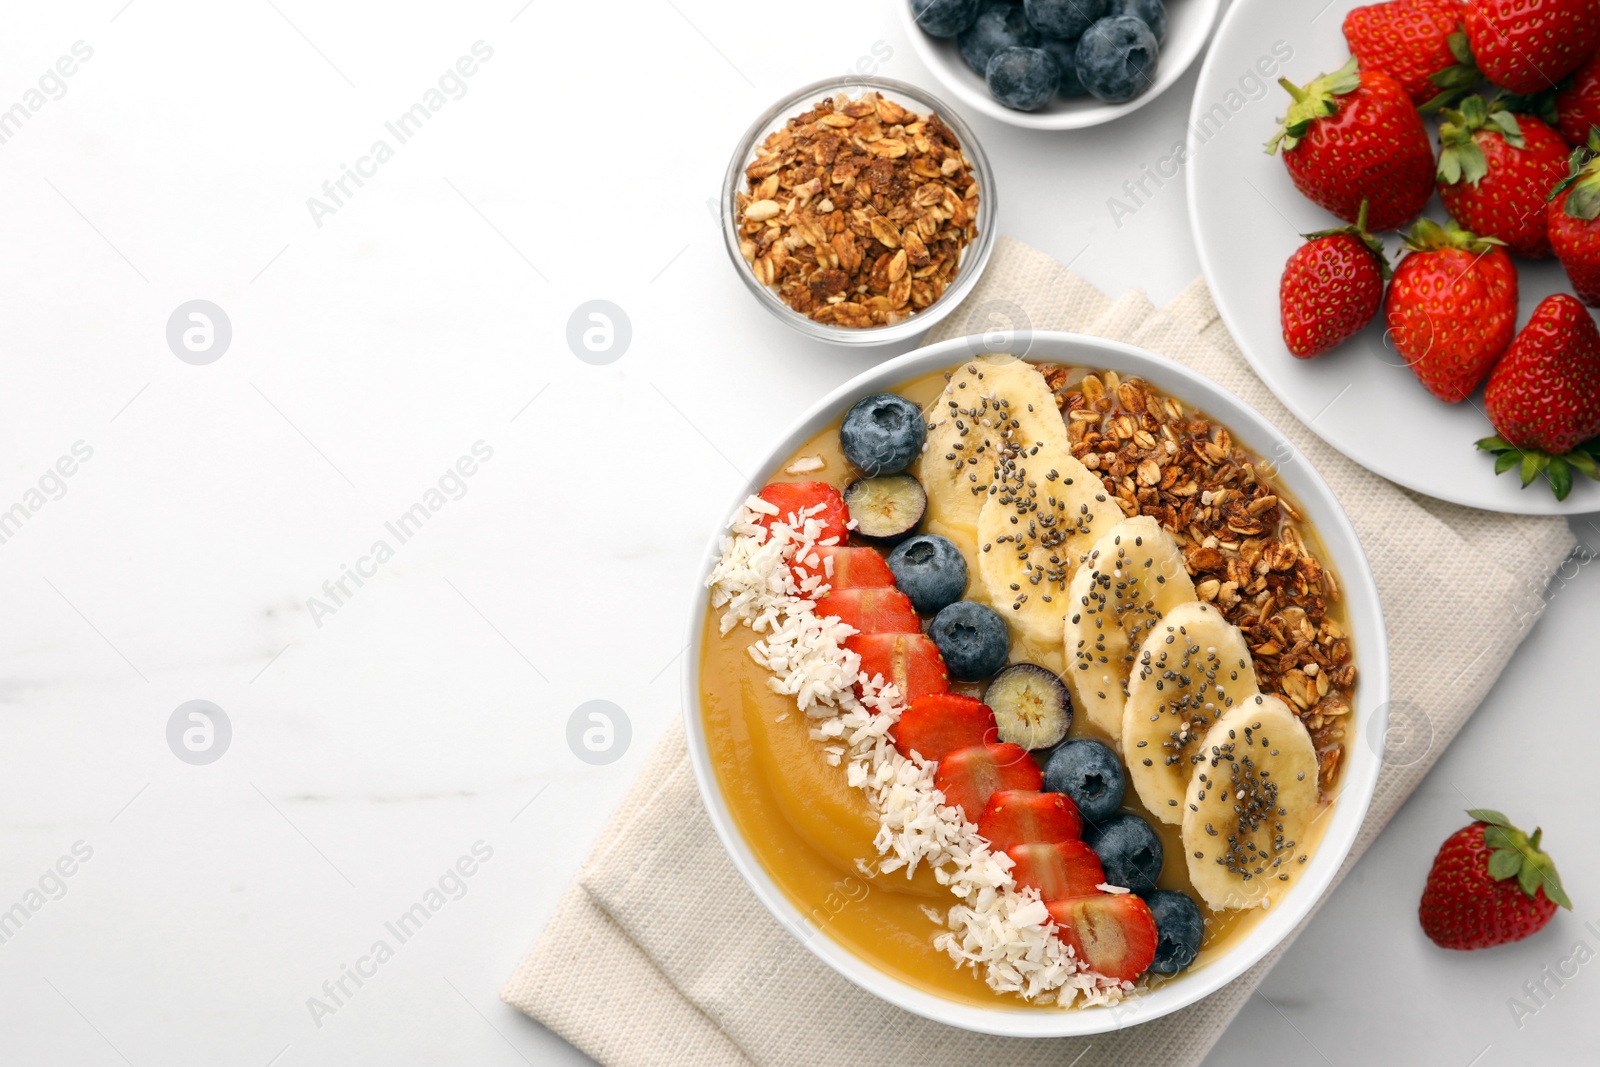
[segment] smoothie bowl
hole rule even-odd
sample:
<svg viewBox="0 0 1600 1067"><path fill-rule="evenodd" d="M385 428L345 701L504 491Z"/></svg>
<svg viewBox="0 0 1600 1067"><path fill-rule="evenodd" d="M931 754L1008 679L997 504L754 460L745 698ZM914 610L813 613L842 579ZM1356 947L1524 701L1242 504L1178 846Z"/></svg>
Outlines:
<svg viewBox="0 0 1600 1067"><path fill-rule="evenodd" d="M773 449L762 478L723 515L695 595L684 693L690 756L710 817L735 866L771 913L839 974L901 1008L967 1029L1012 1036L1079 1036L1129 1026L1189 1005L1241 974L1287 935L1325 893L1357 834L1377 778L1387 698L1387 651L1376 591L1353 530L1325 484L1260 416L1202 377L1130 346L1070 334L1037 333L997 352L976 338L946 341L881 365L826 397Z"/></svg>

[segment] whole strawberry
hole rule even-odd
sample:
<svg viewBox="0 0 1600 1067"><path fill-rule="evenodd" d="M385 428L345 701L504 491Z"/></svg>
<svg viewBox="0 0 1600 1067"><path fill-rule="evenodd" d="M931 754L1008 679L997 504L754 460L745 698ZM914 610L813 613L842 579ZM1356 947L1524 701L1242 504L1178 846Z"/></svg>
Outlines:
<svg viewBox="0 0 1600 1067"><path fill-rule="evenodd" d="M1569 174L1556 186L1548 205L1546 216L1552 248L1563 266L1579 298L1591 306L1600 306L1600 198L1600 129L1591 130L1589 146L1574 149L1569 164Z"/></svg>
<svg viewBox="0 0 1600 1067"><path fill-rule="evenodd" d="M1380 70L1398 81L1419 108L1440 96L1468 89L1481 79L1473 62L1462 27L1464 5L1458 0L1391 0L1353 9L1344 20L1343 31L1352 55L1357 59L1361 70Z"/></svg>
<svg viewBox="0 0 1600 1067"><path fill-rule="evenodd" d="M1517 94L1530 94L1550 89L1592 56L1600 31L1600 17L1595 0L1466 0L1463 25L1479 70L1494 84Z"/></svg>
<svg viewBox="0 0 1600 1067"><path fill-rule="evenodd" d="M1518 286L1515 268L1500 242L1492 238L1481 238L1450 223L1447 228L1422 218L1404 241L1409 251L1396 268L1388 292L1385 312L1386 324L1395 347L1432 394L1448 403L1457 403L1472 393L1507 347L1515 331Z"/></svg>
<svg viewBox="0 0 1600 1067"><path fill-rule="evenodd" d="M1280 129L1266 147L1269 154L1282 148L1284 161L1293 182L1304 195L1347 222L1355 223L1363 200L1370 203L1368 223L1373 232L1398 228L1418 215L1432 192L1434 165L1431 142L1416 108L1399 83L1380 70L1359 71L1354 57L1343 67L1300 88L1283 78L1279 82L1294 98Z"/></svg>
<svg viewBox="0 0 1600 1067"><path fill-rule="evenodd" d="M1306 242L1289 257L1280 281L1280 310L1283 338L1292 355L1309 359L1337 346L1363 328L1376 316L1390 268L1381 243L1364 229L1368 205L1362 203L1355 226L1306 234Z"/></svg>
<svg viewBox="0 0 1600 1067"><path fill-rule="evenodd" d="M1522 940L1546 926L1558 907L1572 908L1551 860L1538 848L1542 831L1536 829L1531 837L1512 826L1502 813L1481 809L1467 812L1476 821L1453 834L1440 847L1427 878L1418 914L1424 931L1440 948L1471 950Z"/></svg>
<svg viewBox="0 0 1600 1067"><path fill-rule="evenodd" d="M1496 474L1518 467L1524 488L1543 473L1558 500L1570 494L1573 468L1592 478L1600 478L1600 405L1600 332L1587 309L1569 294L1555 294L1543 300L1492 371L1485 395L1485 408L1497 435L1477 442L1479 448L1496 455Z"/></svg>
<svg viewBox="0 0 1600 1067"><path fill-rule="evenodd" d="M1515 115L1476 96L1468 96L1457 111L1444 111L1439 132L1441 147L1438 169L1438 188L1447 211L1467 230L1504 241L1511 251L1536 259L1551 255L1545 204L1553 188L1568 172L1568 152L1564 141L1554 130L1533 115Z"/></svg>
<svg viewBox="0 0 1600 1067"><path fill-rule="evenodd" d="M1597 53L1574 73L1566 86L1555 95L1554 102L1557 129L1570 147L1580 147L1586 143L1591 129L1600 126L1600 49Z"/></svg>

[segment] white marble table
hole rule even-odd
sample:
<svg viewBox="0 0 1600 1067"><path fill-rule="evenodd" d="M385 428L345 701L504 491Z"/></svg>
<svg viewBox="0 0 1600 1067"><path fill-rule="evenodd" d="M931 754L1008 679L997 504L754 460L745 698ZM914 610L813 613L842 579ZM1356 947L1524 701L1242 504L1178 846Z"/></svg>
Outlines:
<svg viewBox="0 0 1600 1067"><path fill-rule="evenodd" d="M928 84L887 5L825 3L807 20L770 6L681 0L613 5L498 2L316 5L300 0L109 0L9 8L0 62L0 294L7 349L0 400L0 512L18 505L0 548L0 1040L8 1064L580 1063L583 1058L495 997L652 744L675 716L683 598L708 524L779 425L868 359L803 343L752 304L729 268L709 208L735 137L779 93L869 58L887 75ZM1474 722L1222 1041L1218 1065L1271 1048L1281 1062L1551 1063L1591 1055L1600 972L1586 965L1518 1028L1505 1003L1571 951L1600 900L1587 747L1565 739L1591 719L1598 571L1579 566ZM1171 182L1117 226L1106 202L1182 137L1192 72L1164 99L1114 127L1043 138L977 120L1002 188L1001 230L1045 248L1111 293L1137 286L1164 302L1198 273L1180 183ZM1447 956L1423 942L1412 914L1429 853L1463 818L1464 797L1543 821L1579 910L1540 939L1490 954ZM614 701L631 721L631 743L610 766L586 765L567 746L568 716L589 700ZM607 366L576 359L565 338L574 309L598 298L625 310L632 343ZM167 320L192 299L222 308L232 340L194 335L187 362L168 347ZM184 747L188 701L221 707L232 734Z"/></svg>

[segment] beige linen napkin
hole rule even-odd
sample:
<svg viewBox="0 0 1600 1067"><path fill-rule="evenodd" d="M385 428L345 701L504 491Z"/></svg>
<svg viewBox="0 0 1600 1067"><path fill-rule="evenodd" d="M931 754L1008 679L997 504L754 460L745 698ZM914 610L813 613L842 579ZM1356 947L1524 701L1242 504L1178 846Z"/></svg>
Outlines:
<svg viewBox="0 0 1600 1067"><path fill-rule="evenodd" d="M782 1067L831 1063L872 1064L1194 1064L1201 1060L1289 942L1212 997L1164 1018L1095 1038L1033 1041L976 1035L910 1015L857 989L822 964L764 910L729 863L705 815L687 759L682 727L673 724L502 997L603 1063L620 1067L671 1062ZM1563 519L1506 516L1457 507L1411 494L1353 464L1295 421L1251 371L1222 325L1206 288L1200 280L1163 310L1136 291L1113 301L1045 255L1016 242L1001 240L983 282L929 341L1022 324L1098 335L1135 344L1184 364L1234 392L1273 422L1327 480L1350 516L1372 563L1389 630L1393 686L1391 747L1366 822L1341 876L1366 849L1480 701L1543 608L1545 583L1576 543Z"/></svg>

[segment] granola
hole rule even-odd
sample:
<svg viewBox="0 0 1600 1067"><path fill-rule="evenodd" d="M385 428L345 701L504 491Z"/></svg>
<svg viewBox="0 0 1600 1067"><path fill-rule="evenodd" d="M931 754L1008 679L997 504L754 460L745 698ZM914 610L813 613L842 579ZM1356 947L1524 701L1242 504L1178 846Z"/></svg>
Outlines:
<svg viewBox="0 0 1600 1067"><path fill-rule="evenodd" d="M873 92L854 100L842 94L792 118L764 140L745 172L749 189L738 193L735 206L741 253L761 283L773 287L788 306L818 322L858 329L897 322L933 304L954 278L963 248L976 237L978 185L956 137L936 115L920 116Z"/></svg>
<svg viewBox="0 0 1600 1067"><path fill-rule="evenodd" d="M1042 368L1066 419L1073 455L1098 475L1126 515L1149 515L1173 533L1200 598L1215 605L1247 637L1262 690L1282 696L1306 725L1318 753L1320 790L1331 796L1338 780L1357 673L1348 635L1334 615L1341 593L1336 577L1307 546L1303 515L1275 486L1272 469L1234 442L1227 429L1136 378L1122 379L1112 371L1075 380L1067 367Z"/></svg>

